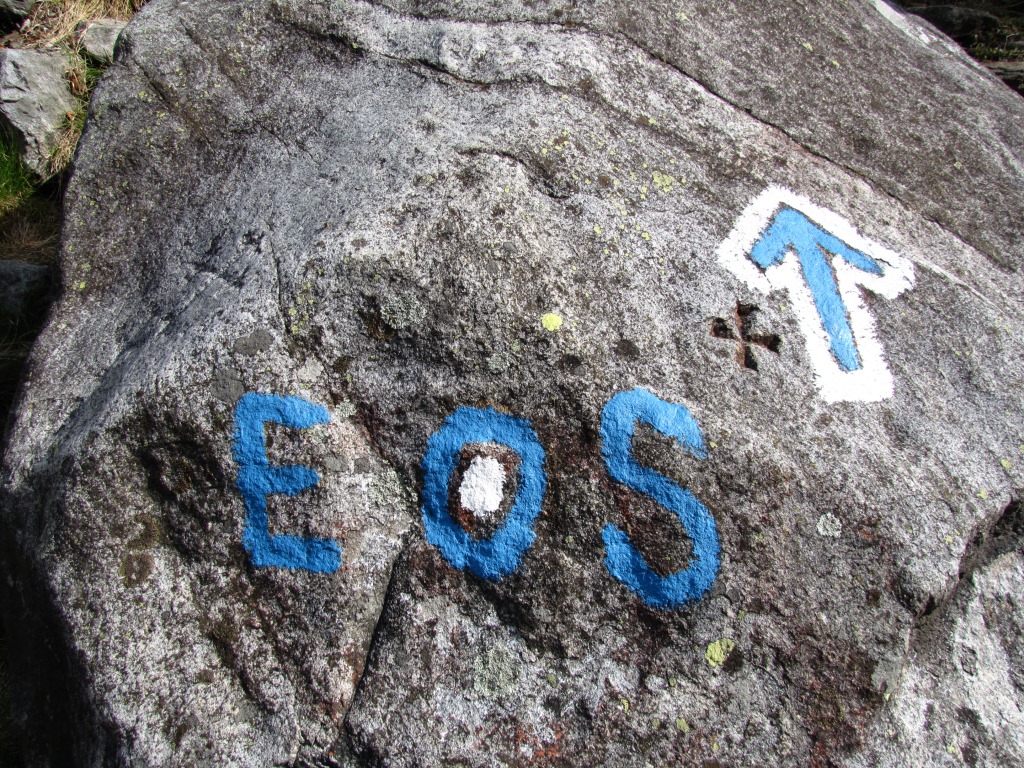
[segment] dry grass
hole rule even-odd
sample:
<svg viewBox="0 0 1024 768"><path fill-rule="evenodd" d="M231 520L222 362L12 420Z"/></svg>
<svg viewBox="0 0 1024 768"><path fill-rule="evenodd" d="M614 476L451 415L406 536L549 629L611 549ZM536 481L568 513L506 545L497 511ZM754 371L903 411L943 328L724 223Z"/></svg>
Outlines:
<svg viewBox="0 0 1024 768"><path fill-rule="evenodd" d="M8 38L8 44L18 47L64 51L69 59L65 74L70 90L79 100L79 106L68 114L61 136L48 164L48 172L52 176L61 174L69 167L83 129L89 98L102 70L91 66L83 55L80 42L80 26L85 22L103 18L113 18L128 21L146 0L44 0L37 4L18 32Z"/></svg>
<svg viewBox="0 0 1024 768"><path fill-rule="evenodd" d="M52 264L56 258L57 244L61 221L61 212L59 202L50 197L37 194L23 201L19 206L0 215L0 260L18 260L36 264Z"/></svg>
<svg viewBox="0 0 1024 768"><path fill-rule="evenodd" d="M37 4L21 29L21 44L25 47L47 48L62 47L75 52L79 50L77 28L82 22L103 18L115 18L127 21L144 4L145 0L44 0Z"/></svg>
<svg viewBox="0 0 1024 768"><path fill-rule="evenodd" d="M74 111L67 113L65 121L60 135L55 146L48 159L48 169L50 176L55 176L64 172L71 164L80 138L82 134L88 109L88 102L89 90L82 95L75 94L80 99ZM80 56L76 56L77 62L73 59L66 74L74 76L75 72L85 66Z"/></svg>

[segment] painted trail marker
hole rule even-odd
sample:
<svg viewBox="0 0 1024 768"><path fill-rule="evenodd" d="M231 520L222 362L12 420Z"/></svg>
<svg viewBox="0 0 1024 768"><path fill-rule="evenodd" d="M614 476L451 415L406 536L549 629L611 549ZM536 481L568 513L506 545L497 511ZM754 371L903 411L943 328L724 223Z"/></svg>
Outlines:
<svg viewBox="0 0 1024 768"><path fill-rule="evenodd" d="M767 294L779 290L786 290L803 332L819 390L826 401L878 401L893 395L893 379L885 360L874 320L863 299L862 287L891 300L914 285L913 264L889 249L860 235L848 220L787 189L772 185L750 203L718 250L719 262L752 289Z"/></svg>

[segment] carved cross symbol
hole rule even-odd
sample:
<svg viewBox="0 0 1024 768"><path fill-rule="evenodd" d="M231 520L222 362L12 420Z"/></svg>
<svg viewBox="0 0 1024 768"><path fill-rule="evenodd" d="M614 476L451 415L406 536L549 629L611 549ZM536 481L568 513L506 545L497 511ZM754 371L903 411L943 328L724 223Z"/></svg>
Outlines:
<svg viewBox="0 0 1024 768"><path fill-rule="evenodd" d="M751 345L758 345L778 355L783 340L778 334L753 332L755 316L759 309L757 305L737 302L732 325L725 318L713 318L711 326L711 335L717 338L729 339L737 342L736 360L741 365L752 370L758 370L758 364Z"/></svg>

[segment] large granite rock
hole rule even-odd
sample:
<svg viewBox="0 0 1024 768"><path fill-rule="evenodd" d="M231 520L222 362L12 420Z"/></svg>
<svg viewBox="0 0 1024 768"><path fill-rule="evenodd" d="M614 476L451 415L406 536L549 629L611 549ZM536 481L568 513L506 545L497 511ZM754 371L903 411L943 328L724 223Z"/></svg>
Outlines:
<svg viewBox="0 0 1024 768"><path fill-rule="evenodd" d="M16 709L32 764L179 765L784 765L942 764L953 756L991 767L1024 760L1024 731L1004 712L1020 705L1022 409L1021 211L1024 207L1024 102L928 28L879 1L801 7L780 0L702 3L424 1L194 3L154 0L120 36L118 59L98 89L66 200L61 299L36 347L5 457L2 498L5 619L18 672Z"/></svg>

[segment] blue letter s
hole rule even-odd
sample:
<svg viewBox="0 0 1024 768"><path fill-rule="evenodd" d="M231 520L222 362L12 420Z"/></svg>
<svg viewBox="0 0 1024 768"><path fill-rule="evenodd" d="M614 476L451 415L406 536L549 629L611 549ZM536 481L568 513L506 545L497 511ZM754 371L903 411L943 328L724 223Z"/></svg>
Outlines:
<svg viewBox="0 0 1024 768"><path fill-rule="evenodd" d="M689 567L663 578L651 569L623 531L611 524L606 525L602 533L606 548L606 565L611 574L638 594L650 606L664 609L677 607L689 601L698 599L713 585L719 566L719 544L716 523L707 508L690 492L653 470L639 465L632 456L632 439L637 422L642 420L664 435L674 438L698 458L707 456L699 426L685 407L665 402L645 389L617 393L604 408L601 421L602 455L612 478L649 497L676 514L692 540L692 559Z"/></svg>

